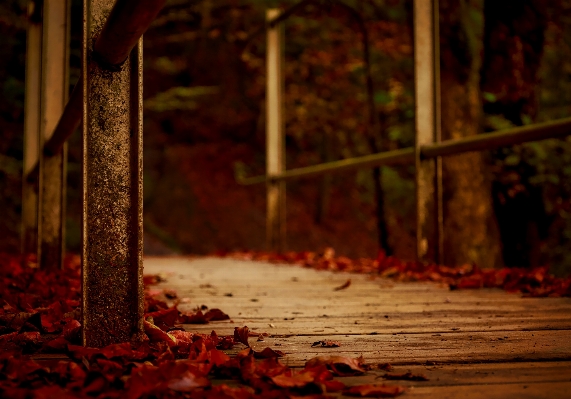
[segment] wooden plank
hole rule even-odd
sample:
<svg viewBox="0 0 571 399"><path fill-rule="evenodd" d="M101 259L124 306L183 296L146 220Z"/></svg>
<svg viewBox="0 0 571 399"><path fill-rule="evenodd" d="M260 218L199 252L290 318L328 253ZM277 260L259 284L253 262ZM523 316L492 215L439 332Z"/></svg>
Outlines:
<svg viewBox="0 0 571 399"><path fill-rule="evenodd" d="M510 294L497 289L488 289L464 291L451 291L445 286L433 283L396 283L390 280L378 278L372 280L369 276L321 271L286 265L273 265L260 262L246 262L229 259L205 258L194 261L168 258L148 260L145 266L145 273L165 273L167 281L159 286L175 289L181 298L186 297L190 302L180 308L185 309L204 304L210 307L218 307L229 313L231 317L280 319L293 317L348 316L366 319L385 316L402 317L407 314L415 318L424 315L430 320L438 318L468 317L474 323L478 323L478 317L520 317L524 320L541 315L557 320L566 319L566 315L571 314L571 298L522 298L517 294ZM351 286L345 290L334 292L334 288L345 282L349 277L352 281Z"/></svg>
<svg viewBox="0 0 571 399"><path fill-rule="evenodd" d="M520 331L571 330L571 321L564 319L555 320L546 318L540 320L512 321L505 322L503 318L493 318L480 324L477 320L458 318L428 320L411 318L407 320L394 322L383 317L376 321L347 319L342 317L313 319L309 318L300 318L293 314L291 318L269 318L259 319L232 317L233 323L223 322L218 322L206 325L189 325L188 329L194 331L209 332L214 329L221 334L230 334L235 326L242 326L247 325L250 329L261 332L266 332L274 336L304 335L309 336L320 336L324 333L333 334L353 334L392 333L406 334L417 333L447 333L458 331L466 333L485 332Z"/></svg>
<svg viewBox="0 0 571 399"><path fill-rule="evenodd" d="M415 398L425 398L456 399L458 398L469 399L473 398L502 399L512 398L517 399L544 399L548 397L551 399L559 398L564 399L568 399L571 388L571 382L548 382L534 384L522 383L524 384L484 385L450 386L442 387L429 387L425 388L421 387L409 390L406 397Z"/></svg>
<svg viewBox="0 0 571 399"><path fill-rule="evenodd" d="M189 298L179 308L186 311L203 304L220 308L231 316L232 322L213 323L205 326L184 326L191 331L208 332L215 330L220 334L232 335L235 326L248 325L251 329L272 334L265 342L255 343L261 347L273 345L289 354L286 360L289 365L301 366L306 359L320 354L363 355L371 361L401 364L415 364L433 361L449 363L500 362L571 359L571 300L567 298L525 298L498 290L449 291L446 287L431 283L396 283L379 279L372 280L364 275L339 274L289 266L279 266L255 262L240 262L230 259L203 258L191 261L154 259L146 262L146 272L172 272L161 286L176 289L180 297ZM312 348L311 343L325 339L341 341L341 348ZM350 277L353 283L347 289L339 291L332 290Z"/></svg>
<svg viewBox="0 0 571 399"><path fill-rule="evenodd" d="M571 360L571 331L498 332L427 334L398 334L342 335L324 332L319 337L305 336L267 337L262 343L253 338L249 341L255 349L260 350L268 346L286 353L285 361L289 366L301 367L308 360L315 356L334 355L353 357L363 356L368 363L421 364L428 362L445 363L504 362L563 360ZM341 343L339 348L328 348L312 347L313 342L321 340L332 340ZM217 328L211 328L219 333L224 333ZM190 326L189 331L196 331Z"/></svg>
<svg viewBox="0 0 571 399"><path fill-rule="evenodd" d="M528 384L546 382L569 382L571 378L571 362L524 362L520 363L495 363L461 364L419 365L413 365L395 366L389 373L394 374L403 374L409 372L416 375L421 374L429 379L425 381L408 381L398 380L392 381L382 378L387 372L378 369L374 369L363 376L339 378L348 385L354 385L387 382L412 387L426 387L505 384Z"/></svg>

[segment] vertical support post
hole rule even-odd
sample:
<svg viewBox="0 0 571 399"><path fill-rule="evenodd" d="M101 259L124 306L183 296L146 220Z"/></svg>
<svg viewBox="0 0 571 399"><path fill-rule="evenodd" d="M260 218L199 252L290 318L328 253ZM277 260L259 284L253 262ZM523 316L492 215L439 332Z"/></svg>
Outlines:
<svg viewBox="0 0 571 399"><path fill-rule="evenodd" d="M84 7L82 78L83 88L83 190L82 250L83 262L82 286L83 290L82 305L83 345L98 347L131 340L137 341L143 338L144 304L143 300L142 225L142 38L124 63L114 68L105 68L97 63L98 56L92 48L114 4L115 0L85 0Z"/></svg>
<svg viewBox="0 0 571 399"><path fill-rule="evenodd" d="M267 30L267 75L266 106L267 110L266 125L266 172L268 176L280 174L285 171L285 141L283 121L283 87L284 83L283 72L283 25L279 24ZM268 249L274 251L284 251L286 242L285 181L272 181L267 184L267 228L266 233ZM268 9L266 16L268 21L273 19L280 15L280 9Z"/></svg>
<svg viewBox="0 0 571 399"><path fill-rule="evenodd" d="M32 173L35 166L39 161L40 124L41 114L40 100L41 94L41 62L42 42L41 5L31 0L28 4L28 18L25 79L25 111L23 165L22 196L22 204L21 253L26 254L36 254L38 247L38 177Z"/></svg>
<svg viewBox="0 0 571 399"><path fill-rule="evenodd" d="M65 0L43 0L43 44L42 59L41 132L40 149L50 139L67 102L68 93L69 35L69 27L70 2ZM41 267L54 268L61 268L63 259L65 215L65 200L67 145L59 153L48 156L41 150L39 164L39 185L38 256Z"/></svg>
<svg viewBox="0 0 571 399"><path fill-rule="evenodd" d="M414 54L415 76L415 104L416 112L415 129L416 171L417 259L423 261L440 262L443 254L442 177L441 159L421 159L421 146L440 141L440 108L439 65L438 0L414 0Z"/></svg>

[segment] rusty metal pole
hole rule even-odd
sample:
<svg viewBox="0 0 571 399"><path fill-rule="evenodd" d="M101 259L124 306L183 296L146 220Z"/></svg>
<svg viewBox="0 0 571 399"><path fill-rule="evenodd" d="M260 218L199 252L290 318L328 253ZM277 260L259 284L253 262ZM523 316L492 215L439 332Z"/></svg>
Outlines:
<svg viewBox="0 0 571 399"><path fill-rule="evenodd" d="M267 30L267 74L266 79L267 83L266 98L266 173L269 177L283 173L285 169L285 141L283 121L283 87L284 83L283 72L283 24L279 24ZM286 243L286 212L285 208L286 194L285 181L274 181L267 182L267 227L266 234L268 250L277 251L284 251ZM266 16L268 22L280 15L280 9L268 9Z"/></svg>
<svg viewBox="0 0 571 399"><path fill-rule="evenodd" d="M31 178L32 171L39 161L40 131L40 118L41 69L42 33L41 15L42 11L40 5L34 1L29 1L28 6L28 21L26 51L25 100L24 143L23 160L22 203L21 251L24 254L36 254L38 246L37 234L38 230L38 177Z"/></svg>
<svg viewBox="0 0 571 399"><path fill-rule="evenodd" d="M41 117L41 148L51 137L67 101L68 88L69 40L69 29L70 1L62 0L43 0L43 31ZM67 148L65 145L61 150L51 156L40 153L39 184L38 256L41 267L50 268L61 268L63 260L65 216L65 199Z"/></svg>
<svg viewBox="0 0 571 399"><path fill-rule="evenodd" d="M441 158L425 159L420 155L422 146L435 143L440 141L440 109L438 31L438 0L414 0L414 57L415 79L415 126L416 138L415 143L416 165L416 206L417 224L416 228L417 248L417 260L438 262L442 259L443 243L442 184Z"/></svg>
<svg viewBox="0 0 571 399"><path fill-rule="evenodd" d="M99 36L115 2L114 0L85 0L84 7L82 80L83 90L83 218L82 226L83 286L82 308L83 345L96 347L143 338L143 326L142 237L143 233L142 218L142 38L125 61L119 64L101 62L104 57L93 49L95 40ZM115 6L119 8L127 2L119 0Z"/></svg>

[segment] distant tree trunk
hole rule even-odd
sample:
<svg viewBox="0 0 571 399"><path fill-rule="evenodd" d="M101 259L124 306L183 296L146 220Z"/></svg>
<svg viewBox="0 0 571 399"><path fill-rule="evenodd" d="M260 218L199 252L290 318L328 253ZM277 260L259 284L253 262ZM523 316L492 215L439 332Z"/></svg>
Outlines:
<svg viewBox="0 0 571 399"><path fill-rule="evenodd" d="M481 86L482 90L492 95L492 99L483 105L486 113L500 115L516 125L524 125L524 118L534 120L538 110L538 74L544 47L544 40L550 13L558 15L556 11L559 0L530 0L508 1L485 0L484 12L486 21L484 43L485 47ZM516 170L520 180L520 184L524 189L513 190L510 184L503 184L499 181L494 183L495 209L499 224L503 245L503 258L506 266L539 266L541 259L539 255L540 251L541 239L547 235L550 220L544 208L542 189L529 183L529 178L536 174L535 165L520 163Z"/></svg>
<svg viewBox="0 0 571 399"><path fill-rule="evenodd" d="M440 11L442 126L442 139L446 140L475 135L481 131L482 108L480 88L480 70L482 63L483 35L484 31L483 10L483 0L440 0ZM447 157L443 160L444 210L444 264L475 263L482 267L498 267L502 265L500 239L492 204L491 183L482 153L470 153L457 156Z"/></svg>

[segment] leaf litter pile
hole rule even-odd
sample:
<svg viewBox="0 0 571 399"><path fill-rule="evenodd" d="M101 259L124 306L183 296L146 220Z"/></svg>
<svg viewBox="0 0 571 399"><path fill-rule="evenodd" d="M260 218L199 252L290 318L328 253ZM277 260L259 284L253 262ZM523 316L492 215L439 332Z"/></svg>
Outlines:
<svg viewBox="0 0 571 399"><path fill-rule="evenodd" d="M340 392L348 396L395 397L404 392L405 388L397 385L372 384L349 387L334 377L360 375L372 368L361 358L350 358L338 356L321 356L309 360L301 371L290 368L278 360L285 354L268 347L259 352L250 347L249 338L260 334L250 332L247 327L235 328L234 336L218 336L213 330L211 334L202 334L185 331L181 325L229 319L228 315L218 309L199 308L192 312L182 312L177 309L176 292L151 288L161 280L158 276L145 276L145 316L144 327L147 338L144 342L115 344L102 348L91 348L80 346L80 301L81 297L80 262L78 257L67 257L63 270L40 270L31 258L0 254L0 290L1 294L0 323L0 397L45 399L50 398L214 398L229 399L332 398L331 393ZM33 360L32 356L48 359L53 353L67 355L66 360ZM223 352L237 345L246 347L232 357ZM335 346L326 342L324 346Z"/></svg>
<svg viewBox="0 0 571 399"><path fill-rule="evenodd" d="M482 269L475 265L467 265L452 267L415 261L405 261L380 253L376 259L363 258L359 259L352 259L342 256L335 256L335 251L331 248L327 248L320 254L308 251L302 252L289 252L282 254L276 253L249 251L224 253L219 251L216 256L230 257L243 260L255 260L268 262L293 264L321 270L361 273L393 279L397 281L429 281L447 284L451 290L460 289L499 288L511 292L521 292L524 296L535 297L571 297L571 276L564 278L560 278L549 275L549 267L540 267L531 269L519 268ZM334 290L340 290L348 288L352 280L348 281Z"/></svg>

